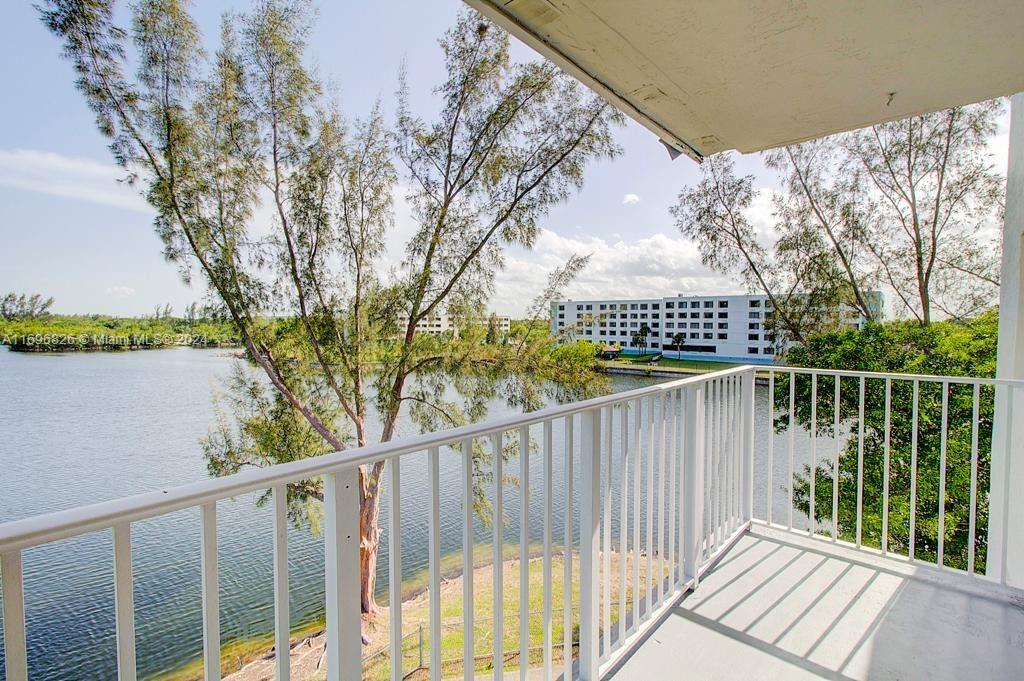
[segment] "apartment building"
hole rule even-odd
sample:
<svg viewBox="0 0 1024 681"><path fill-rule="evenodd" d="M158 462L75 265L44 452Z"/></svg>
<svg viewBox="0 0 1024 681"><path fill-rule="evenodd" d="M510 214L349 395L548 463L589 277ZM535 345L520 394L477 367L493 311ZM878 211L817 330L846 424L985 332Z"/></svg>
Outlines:
<svg viewBox="0 0 1024 681"><path fill-rule="evenodd" d="M552 303L550 328L552 333L608 345L618 345L627 353L640 351L633 339L644 325L648 327L647 350L664 353L667 357L770 364L781 350L784 342L771 331L773 310L767 297L762 295L726 295L704 296L678 295L673 297L614 300L566 300ZM844 323L859 327L865 320L852 310L843 314ZM872 298L881 310L881 293L872 292Z"/></svg>
<svg viewBox="0 0 1024 681"><path fill-rule="evenodd" d="M436 335L451 333L457 335L458 331L456 321L446 313L433 313L418 322L416 326L416 332ZM509 316L496 316L499 332L503 337L510 333L511 320ZM408 323L408 317L399 318L399 328L404 328ZM486 327L490 317L486 316L475 322Z"/></svg>

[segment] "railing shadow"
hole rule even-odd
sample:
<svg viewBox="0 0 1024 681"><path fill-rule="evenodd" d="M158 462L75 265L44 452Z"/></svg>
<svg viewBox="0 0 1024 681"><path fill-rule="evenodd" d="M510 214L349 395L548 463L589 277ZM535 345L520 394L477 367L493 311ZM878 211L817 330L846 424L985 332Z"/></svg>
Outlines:
<svg viewBox="0 0 1024 681"><path fill-rule="evenodd" d="M889 567L882 558L860 560L831 546L752 533L743 538L666 617L664 622L607 676L612 679L745 678L754 669L756 678L785 678L794 675L840 680L919 678L934 680L970 678L1015 679L1024 667L1024 609L1007 590L926 568L917 569L897 564Z"/></svg>

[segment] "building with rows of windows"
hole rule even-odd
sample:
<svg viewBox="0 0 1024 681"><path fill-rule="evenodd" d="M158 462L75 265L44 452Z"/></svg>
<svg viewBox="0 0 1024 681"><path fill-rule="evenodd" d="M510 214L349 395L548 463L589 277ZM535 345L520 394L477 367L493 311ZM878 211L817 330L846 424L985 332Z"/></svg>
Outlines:
<svg viewBox="0 0 1024 681"><path fill-rule="evenodd" d="M418 321L416 325L416 332L434 335L453 334L458 335L458 326L457 321L445 312L435 312ZM511 323L511 317L495 315L500 336L506 336L510 333ZM489 323L490 316L485 316L471 323L486 327ZM408 324L408 316L403 316L398 319L398 329L404 329Z"/></svg>
<svg viewBox="0 0 1024 681"><path fill-rule="evenodd" d="M673 297L614 300L557 301L551 304L551 333L567 338L582 339L607 345L618 345L627 353L641 351L633 338L645 324L650 331L646 338L646 349L680 359L706 359L744 363L773 363L782 343L770 328L773 312L769 300L763 295L678 296ZM851 310L845 317L846 324L861 326L865 320ZM881 294L872 291L872 299L881 310Z"/></svg>

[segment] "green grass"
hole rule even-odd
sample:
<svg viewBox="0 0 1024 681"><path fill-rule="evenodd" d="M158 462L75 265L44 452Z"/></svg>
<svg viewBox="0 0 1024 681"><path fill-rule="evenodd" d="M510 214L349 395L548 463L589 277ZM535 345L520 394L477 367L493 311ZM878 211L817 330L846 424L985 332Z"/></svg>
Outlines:
<svg viewBox="0 0 1024 681"><path fill-rule="evenodd" d="M465 630L463 622L463 581L459 576L441 583L441 655L443 675L461 676ZM474 574L474 655L476 673L485 673L493 669L494 578L491 564L476 567ZM502 587L504 670L519 669L520 629L520 561L508 557L519 553L516 546L507 546L503 566ZM403 603L403 670L406 674L423 673L423 679L429 676L419 667L421 648L424 666L430 665L429 600L424 592ZM535 556L529 562L528 613L530 666L538 665L542 659L543 631L543 561ZM565 627L564 616L564 559L561 554L552 557L552 627L553 657L556 665L562 658ZM390 678L391 659L385 650L364 665L364 679L382 680ZM619 554L612 554L612 602L617 604L619 597ZM573 641L578 640L578 590L573 590ZM575 556L571 567L573 584L579 584L579 560ZM374 624L386 637L387 623L384 617ZM614 624L618 618L617 607L613 607L610 618ZM627 560L627 580L631 578L632 564ZM632 592L627 588L627 604L631 608ZM461 557L457 554L448 558L461 565ZM642 580L646 572L645 565L641 561ZM420 627L423 631L422 649L420 642ZM490 547L485 545L485 553L489 553ZM413 579L414 589L419 587Z"/></svg>
<svg viewBox="0 0 1024 681"><path fill-rule="evenodd" d="M430 652L428 579L425 572L404 581L402 589L403 672L408 679L429 679ZM441 663L443 677L462 677L464 645L462 555L457 553L442 557L441 612ZM474 559L474 656L476 673L493 671L494 630L494 577L490 544L475 546ZM520 567L517 544L504 546L502 587L504 670L519 669L520 631ZM543 567L539 545L530 545L528 594L529 658L531 667L541 664L543 652ZM388 648L390 611L384 606L374 619L365 622L364 633L371 641L364 648L364 680L385 681L390 678L392 660ZM557 552L552 558L552 612L551 627L553 663L558 666L562 661L565 627L563 597L564 591L564 557ZM264 655L273 645L273 634L228 642L222 646L222 675L226 676ZM154 677L154 681L199 681L203 676L203 664L201 656L180 667ZM574 556L572 562L572 639L575 652L579 625L579 558ZM619 553L611 555L611 595L613 606L610 614L613 625L618 620L619 580ZM318 619L292 631L292 640L318 635L323 630L323 619ZM632 560L627 557L627 612L632 609ZM640 558L641 594L645 593L646 561ZM386 605L386 596L378 600Z"/></svg>
<svg viewBox="0 0 1024 681"><path fill-rule="evenodd" d="M226 676L237 671L246 664L258 658L270 650L274 643L274 633L267 634L229 641L221 646L221 677ZM150 677L150 681L202 681L204 677L204 658L200 655L182 666ZM291 639L300 639L318 634L324 627L324 620L320 618L295 628L291 633Z"/></svg>
<svg viewBox="0 0 1024 681"><path fill-rule="evenodd" d="M617 359L604 361L604 366L615 367L635 368L642 367L652 367L650 369L676 371L683 373L704 373L729 369L739 365L727 362L677 359L664 357L655 364L651 362L657 355L649 354L645 356L620 355Z"/></svg>

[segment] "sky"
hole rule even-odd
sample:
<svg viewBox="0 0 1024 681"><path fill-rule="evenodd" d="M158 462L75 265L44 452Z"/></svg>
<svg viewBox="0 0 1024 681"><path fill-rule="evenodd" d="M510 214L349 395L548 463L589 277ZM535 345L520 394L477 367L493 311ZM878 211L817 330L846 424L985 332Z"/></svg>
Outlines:
<svg viewBox="0 0 1024 681"><path fill-rule="evenodd" d="M122 177L80 93L74 89L72 67L60 57L60 44L41 24L31 2L0 3L0 79L8 100L0 110L0 291L36 292L55 297L54 311L64 313L150 314L155 306L169 303L178 311L206 294L202 284L184 285L175 266L165 261L152 224L153 212L136 192L119 181ZM591 255L590 265L565 292L571 298L653 297L683 293L741 292L740 284L702 267L696 246L679 235L669 211L681 189L700 180L699 166L683 156L673 161L653 134L630 120L615 136L624 153L617 159L589 165L584 188L541 220L542 231L533 249L510 248L490 306L498 314L520 315L543 287L548 273L574 253ZM437 41L463 7L459 0L394 0L387 2L320 2L309 46L310 63L337 89L343 113L351 117L364 115L379 98L390 118L400 65L405 61L415 112L427 118L438 105L431 88L444 78L443 60ZM757 155L737 156L737 172L754 174L758 195L749 213L756 228L771 237L771 193L779 184ZM223 11L246 8L245 1L201 0L192 11L211 49ZM389 261L396 261L413 225L398 188L395 228L388 234ZM1005 168L1005 122L994 146L996 167ZM515 59L540 58L513 39Z"/></svg>

